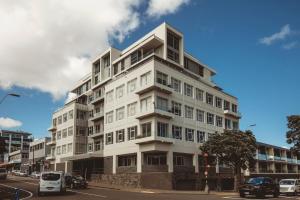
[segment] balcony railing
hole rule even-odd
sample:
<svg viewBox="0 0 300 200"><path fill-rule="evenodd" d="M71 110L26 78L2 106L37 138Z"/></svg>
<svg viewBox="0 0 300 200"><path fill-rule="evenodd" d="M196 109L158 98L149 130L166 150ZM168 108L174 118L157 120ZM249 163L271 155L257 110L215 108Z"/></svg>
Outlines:
<svg viewBox="0 0 300 200"><path fill-rule="evenodd" d="M258 160L267 160L267 156L268 155L264 154L259 153L258 156Z"/></svg>

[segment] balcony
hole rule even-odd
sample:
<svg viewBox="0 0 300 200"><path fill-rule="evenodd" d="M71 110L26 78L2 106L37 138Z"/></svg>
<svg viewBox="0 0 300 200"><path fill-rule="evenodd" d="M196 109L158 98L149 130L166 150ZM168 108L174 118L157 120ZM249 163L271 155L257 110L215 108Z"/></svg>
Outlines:
<svg viewBox="0 0 300 200"><path fill-rule="evenodd" d="M274 156L272 155L267 155L267 159L271 161L275 160L274 159Z"/></svg>
<svg viewBox="0 0 300 200"><path fill-rule="evenodd" d="M89 137L94 138L100 136L104 134L104 133L103 129L102 131L97 131L96 133L96 130L93 134L89 135Z"/></svg>
<svg viewBox="0 0 300 200"><path fill-rule="evenodd" d="M47 131L55 131L57 129L56 126L57 125L53 125L47 129L49 130Z"/></svg>
<svg viewBox="0 0 300 200"><path fill-rule="evenodd" d="M56 139L52 140L48 142L47 141L47 145L53 146L51 145L56 145L56 140L54 140Z"/></svg>
<svg viewBox="0 0 300 200"><path fill-rule="evenodd" d="M104 100L104 94L103 94L99 96L98 95L94 95L94 99L89 103L94 104L103 100Z"/></svg>
<svg viewBox="0 0 300 200"><path fill-rule="evenodd" d="M95 113L92 115L94 116L89 119L92 121L94 121L103 117L104 117L104 113L105 112L101 111L97 113Z"/></svg>
<svg viewBox="0 0 300 200"><path fill-rule="evenodd" d="M55 159L55 155L53 154L48 154L46 158L46 160L54 160Z"/></svg>
<svg viewBox="0 0 300 200"><path fill-rule="evenodd" d="M265 154L258 153L260 154L257 155L257 159L260 160L267 160L267 155Z"/></svg>
<svg viewBox="0 0 300 200"><path fill-rule="evenodd" d="M141 120L146 118L155 116L164 118L169 119L173 118L173 114L172 112L158 109L154 109L153 111L152 109L149 111L147 111L139 113L136 117L136 119L137 119Z"/></svg>
<svg viewBox="0 0 300 200"><path fill-rule="evenodd" d="M167 94L172 94L173 90L173 88L169 85L165 85L157 83L150 83L137 89L135 93L139 95L141 95L147 92L154 90Z"/></svg>
<svg viewBox="0 0 300 200"><path fill-rule="evenodd" d="M281 161L281 157L279 156L274 156L274 160L277 161Z"/></svg>
<svg viewBox="0 0 300 200"><path fill-rule="evenodd" d="M242 117L240 112L234 112L230 110L226 109L225 111L224 109L224 114L228 116L229 116L240 119Z"/></svg>

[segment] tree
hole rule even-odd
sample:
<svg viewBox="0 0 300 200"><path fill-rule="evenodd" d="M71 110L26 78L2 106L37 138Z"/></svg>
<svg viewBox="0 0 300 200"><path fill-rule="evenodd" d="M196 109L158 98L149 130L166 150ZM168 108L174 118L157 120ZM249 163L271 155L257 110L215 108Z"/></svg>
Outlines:
<svg viewBox="0 0 300 200"><path fill-rule="evenodd" d="M288 120L287 126L289 130L286 133L287 143L289 144L293 144L293 146L291 149L298 152L300 151L300 115L292 115L287 117L287 122Z"/></svg>
<svg viewBox="0 0 300 200"><path fill-rule="evenodd" d="M225 130L225 132L220 134L216 133L211 135L209 138L200 148L201 151L210 155L214 155L220 163L223 163L228 166L232 168L234 173L234 189L236 192L241 181L241 169L245 170L253 168L255 164L256 146L256 139L254 135L253 135L251 131L244 131L246 132L238 131L233 131Z"/></svg>

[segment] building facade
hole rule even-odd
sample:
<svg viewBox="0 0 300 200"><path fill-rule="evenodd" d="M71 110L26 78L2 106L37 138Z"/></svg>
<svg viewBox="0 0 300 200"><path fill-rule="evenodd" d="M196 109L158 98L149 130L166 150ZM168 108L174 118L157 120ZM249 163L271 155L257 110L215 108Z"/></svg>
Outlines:
<svg viewBox="0 0 300 200"><path fill-rule="evenodd" d="M30 169L29 171L32 172L34 171L41 172L48 169L48 163L44 161L46 161L46 157L50 154L51 148L47 143L51 141L51 138L49 137L44 137L44 138L36 140L30 143L29 161Z"/></svg>
<svg viewBox="0 0 300 200"><path fill-rule="evenodd" d="M91 73L82 79L71 91L77 94L76 98L54 113L51 127L48 129L51 133L51 153L47 158L53 170L61 170L81 174L92 180L110 184L119 184L134 187L176 189L198 189L203 187L204 173L204 162L199 146L206 141L209 135L216 132L222 132L226 129L239 129L239 120L241 116L238 110L238 103L237 98L225 92L212 81L215 71L184 51L184 37L182 33L167 24L163 23L127 48L121 51L111 47L92 61ZM221 181L227 178L228 170L219 167L210 169L210 177L213 181Z"/></svg>
<svg viewBox="0 0 300 200"><path fill-rule="evenodd" d="M9 163L11 167L15 168L16 169L20 169L22 163L26 163L28 161L29 153L29 145L32 140L32 138L31 133L24 132L20 131L0 130L0 135L3 140L4 138L5 144L6 152L1 155L0 156L0 164L1 162L5 165Z"/></svg>
<svg viewBox="0 0 300 200"><path fill-rule="evenodd" d="M257 145L258 146L256 154L256 164L254 169L250 173L251 177L262 176L267 176L272 178L277 181L284 178L300 178L299 173L300 175L300 155L292 152L292 151L286 148L276 146L260 142L258 142Z"/></svg>

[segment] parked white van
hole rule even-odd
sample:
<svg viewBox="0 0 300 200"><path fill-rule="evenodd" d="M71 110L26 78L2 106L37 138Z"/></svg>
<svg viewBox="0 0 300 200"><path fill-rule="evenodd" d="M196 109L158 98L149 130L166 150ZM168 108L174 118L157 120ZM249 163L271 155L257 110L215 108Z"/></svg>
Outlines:
<svg viewBox="0 0 300 200"><path fill-rule="evenodd" d="M66 189L64 172L52 171L48 171L50 172L42 172L42 175L41 173L38 189L38 196L45 193L62 193L66 192Z"/></svg>
<svg viewBox="0 0 300 200"><path fill-rule="evenodd" d="M300 191L300 180L296 179L283 179L279 182L280 188L280 193L289 194L297 195Z"/></svg>

